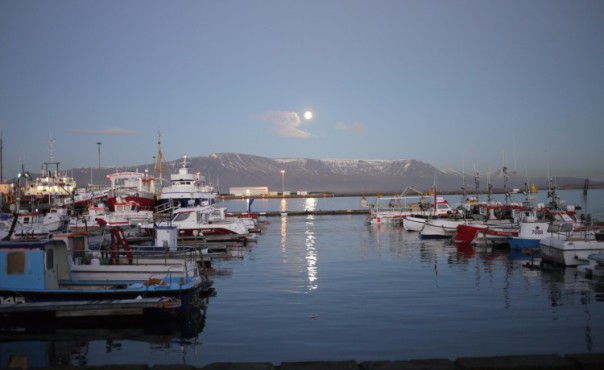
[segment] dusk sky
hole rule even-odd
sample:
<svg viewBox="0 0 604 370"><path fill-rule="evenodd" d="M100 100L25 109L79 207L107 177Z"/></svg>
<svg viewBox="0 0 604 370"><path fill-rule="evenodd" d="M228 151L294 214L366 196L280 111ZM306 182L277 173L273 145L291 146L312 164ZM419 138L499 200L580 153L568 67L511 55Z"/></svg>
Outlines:
<svg viewBox="0 0 604 370"><path fill-rule="evenodd" d="M39 172L42 163L49 161L49 138L55 141L55 158L63 169L98 166L97 142L101 142L101 166L114 167L151 163L157 154L157 133L161 131L164 160L232 151L274 158L353 159L419 159L439 168L483 172L500 169L505 156L508 166L532 177L546 176L548 164L552 176L573 176L604 180L604 1L383 1L321 0L289 1L243 0L221 1L54 1L0 0L0 125L3 141L3 178L15 177L22 163L31 172ZM313 112L312 119L304 119L305 111Z"/></svg>

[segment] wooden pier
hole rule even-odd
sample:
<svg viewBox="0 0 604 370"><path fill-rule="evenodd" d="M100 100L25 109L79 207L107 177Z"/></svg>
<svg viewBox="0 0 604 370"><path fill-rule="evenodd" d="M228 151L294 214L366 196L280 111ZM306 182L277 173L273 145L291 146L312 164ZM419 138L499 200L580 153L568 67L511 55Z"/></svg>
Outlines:
<svg viewBox="0 0 604 370"><path fill-rule="evenodd" d="M0 305L0 314L13 315L40 313L49 314L58 318L75 317L108 316L143 315L150 310L159 310L167 313L179 309L183 303L179 299L164 297L159 297L155 298L147 298L116 300L63 301L51 302L29 302Z"/></svg>

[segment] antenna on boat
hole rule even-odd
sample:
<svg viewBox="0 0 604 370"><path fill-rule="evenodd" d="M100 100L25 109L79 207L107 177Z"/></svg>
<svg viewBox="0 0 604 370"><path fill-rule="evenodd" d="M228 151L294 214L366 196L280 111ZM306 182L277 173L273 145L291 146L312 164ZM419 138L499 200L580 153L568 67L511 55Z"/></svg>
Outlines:
<svg viewBox="0 0 604 370"><path fill-rule="evenodd" d="M163 179L162 174L162 166L163 154L161 148L161 133L158 129L158 150L157 157L155 165L155 170L156 178L160 179L160 183L161 183ZM159 192L161 190L161 186L156 189L156 192Z"/></svg>
<svg viewBox="0 0 604 370"><path fill-rule="evenodd" d="M546 150L546 165L548 181L548 192L547 197L551 199L549 205L550 207L554 209L558 209L559 207L559 197L557 194L557 186L550 175L550 169L549 164L548 153Z"/></svg>
<svg viewBox="0 0 604 370"><path fill-rule="evenodd" d="M505 154L504 152L503 159L503 166L502 173L503 171L504 188L505 202L506 204L510 203L511 197L507 185L508 179L509 181L508 171L508 167L506 166L505 159Z"/></svg>
<svg viewBox="0 0 604 370"><path fill-rule="evenodd" d="M588 197L589 183L589 179L585 178L584 183L582 194L582 201L584 209L584 213L587 213L588 209L587 210Z"/></svg>
<svg viewBox="0 0 604 370"><path fill-rule="evenodd" d="M490 177L491 176L487 175L487 202L490 203L491 203L492 199L492 185L490 182Z"/></svg>
<svg viewBox="0 0 604 370"><path fill-rule="evenodd" d="M465 180L465 158L462 157L462 189L463 197L462 202L466 203L468 199L467 196Z"/></svg>
<svg viewBox="0 0 604 370"><path fill-rule="evenodd" d="M476 199L477 203L479 203L479 192L480 194L479 185L480 187L479 180L479 174L476 170L476 165L474 161L473 170L473 174L475 187Z"/></svg>

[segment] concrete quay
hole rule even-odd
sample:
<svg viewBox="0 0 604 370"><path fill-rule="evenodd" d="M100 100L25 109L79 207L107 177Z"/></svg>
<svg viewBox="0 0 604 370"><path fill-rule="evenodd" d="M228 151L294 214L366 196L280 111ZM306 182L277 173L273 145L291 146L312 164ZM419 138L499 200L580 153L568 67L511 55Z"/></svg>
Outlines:
<svg viewBox="0 0 604 370"><path fill-rule="evenodd" d="M480 370L544 370L548 369L559 370L604 370L604 353L586 353L588 354L548 355L527 355L459 358L455 360L441 359L425 359L398 361L369 361L365 362L345 361L327 361L287 362L277 365L267 362L235 362L213 363L200 368L190 365L158 365L154 366L140 365L111 365L78 367L79 369L112 370L245 370ZM44 369L65 369L70 367L61 366L59 367L48 367ZM18 369L24 367L12 367Z"/></svg>
<svg viewBox="0 0 604 370"><path fill-rule="evenodd" d="M311 215L315 216L324 215L367 215L369 211L366 209L352 209L348 210L333 210L293 211L287 211L283 212L277 211L253 212L249 214L245 212L228 212L235 216L249 215L262 218L263 217L271 217L294 216L306 216Z"/></svg>

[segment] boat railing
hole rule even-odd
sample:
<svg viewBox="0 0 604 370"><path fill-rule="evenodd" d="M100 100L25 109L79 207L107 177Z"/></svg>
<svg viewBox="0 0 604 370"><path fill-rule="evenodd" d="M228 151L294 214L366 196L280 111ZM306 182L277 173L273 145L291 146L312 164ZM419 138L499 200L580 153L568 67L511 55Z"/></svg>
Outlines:
<svg viewBox="0 0 604 370"><path fill-rule="evenodd" d="M168 213L177 209L181 206L180 205L177 201L171 200L170 201L160 204L156 206L155 207L154 213L157 214L161 214Z"/></svg>

